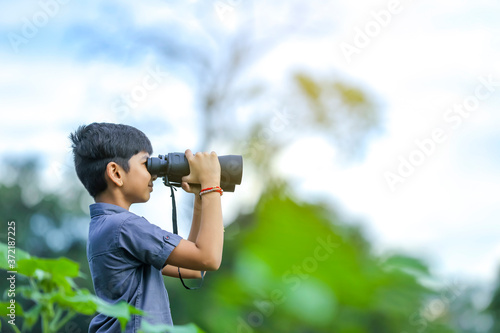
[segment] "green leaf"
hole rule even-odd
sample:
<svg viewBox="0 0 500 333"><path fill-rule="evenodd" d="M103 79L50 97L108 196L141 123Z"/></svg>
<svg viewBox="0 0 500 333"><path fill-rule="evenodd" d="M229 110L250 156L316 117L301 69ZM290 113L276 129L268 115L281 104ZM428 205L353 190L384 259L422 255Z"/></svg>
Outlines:
<svg viewBox="0 0 500 333"><path fill-rule="evenodd" d="M300 87L311 99L316 100L319 98L321 91L321 87L312 79L304 74L297 74L295 77Z"/></svg>
<svg viewBox="0 0 500 333"><path fill-rule="evenodd" d="M368 102L366 97L364 93L359 89L341 82L336 82L333 86L339 93L342 100L346 105L353 106L364 104Z"/></svg>
<svg viewBox="0 0 500 333"><path fill-rule="evenodd" d="M67 258L63 257L55 259L36 258L32 257L34 258L18 260L18 272L27 276L37 276L37 270L49 273L54 277L77 277L79 274L79 264Z"/></svg>
<svg viewBox="0 0 500 333"><path fill-rule="evenodd" d="M31 329L37 322L40 316L40 314L42 309L42 305L38 304L34 306L29 310L24 312L24 317L23 330L25 326L29 329Z"/></svg>
<svg viewBox="0 0 500 333"><path fill-rule="evenodd" d="M34 288L30 286L21 286L17 288L17 290L24 298L28 299L40 304L48 302L52 295L53 294L46 294L42 293L36 288Z"/></svg>
<svg viewBox="0 0 500 333"><path fill-rule="evenodd" d="M193 323L186 325L181 326L159 325L155 325L151 324L144 320L142 320L141 327L138 333L165 333L163 332L172 333L206 333L198 327Z"/></svg>
<svg viewBox="0 0 500 333"><path fill-rule="evenodd" d="M17 292L27 299L31 299L33 294L39 292L28 286L20 286L18 287L17 288Z"/></svg>
<svg viewBox="0 0 500 333"><path fill-rule="evenodd" d="M59 292L53 299L57 304L63 308L68 309L74 310L75 312L80 313L87 315L91 315L96 312L99 304L99 300L96 296L91 294L88 290L85 289L77 291L79 292L75 295L66 295Z"/></svg>
<svg viewBox="0 0 500 333"><path fill-rule="evenodd" d="M136 308L124 301L115 304L111 304L104 301L98 298L97 305L97 311L111 317L117 318L121 325L121 329L124 330L127 323L131 318L132 314L144 315L145 313L141 310Z"/></svg>
<svg viewBox="0 0 500 333"><path fill-rule="evenodd" d="M68 279L71 279L67 277L58 276L54 276L52 280L53 283L61 289L67 294L74 294L73 290L73 286Z"/></svg>
<svg viewBox="0 0 500 333"><path fill-rule="evenodd" d="M141 333L160 333L167 332L169 328L173 327L172 326L163 324L159 325L155 325L151 324L143 319L141 322L141 326L138 332Z"/></svg>
<svg viewBox="0 0 500 333"><path fill-rule="evenodd" d="M326 327L332 318L336 315L337 309L337 303L336 298L329 286L313 278L306 280L304 280L296 290L288 290L285 296L284 308L290 313L290 315L312 326L321 327Z"/></svg>
<svg viewBox="0 0 500 333"><path fill-rule="evenodd" d="M0 316L5 317L9 314L10 314L10 309L11 303L9 302L0 302ZM17 302L11 304L14 304L15 315L18 316L23 316L24 314L23 310L21 306L18 302Z"/></svg>
<svg viewBox="0 0 500 333"><path fill-rule="evenodd" d="M190 324L189 324L181 326L176 326L170 327L167 331L167 332L172 333L206 333L194 324L192 323Z"/></svg>
<svg viewBox="0 0 500 333"><path fill-rule="evenodd" d="M17 270L14 268L9 266L9 255L13 256L15 257L16 265L19 260L30 258L30 257L29 253L22 250L16 247L15 249L13 248L10 249L11 250L9 253L9 249L8 245L2 242L0 242L0 269L11 270ZM15 250L15 252L12 252L12 250Z"/></svg>
<svg viewBox="0 0 500 333"><path fill-rule="evenodd" d="M428 267L424 264L421 260L403 255L398 254L391 256L385 260L384 264L385 264L387 268L393 269L397 269L413 275L422 275L429 276L430 274Z"/></svg>

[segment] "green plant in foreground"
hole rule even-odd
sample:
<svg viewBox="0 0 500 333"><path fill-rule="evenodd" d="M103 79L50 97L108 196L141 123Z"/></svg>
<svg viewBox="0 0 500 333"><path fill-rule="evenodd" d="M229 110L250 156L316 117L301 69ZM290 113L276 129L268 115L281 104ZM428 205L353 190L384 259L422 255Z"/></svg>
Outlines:
<svg viewBox="0 0 500 333"><path fill-rule="evenodd" d="M79 264L65 257L54 259L39 258L31 256L26 252L19 249L15 249L16 264L14 268L10 267L8 259L8 246L4 243L0 243L0 269L17 272L15 294L35 303L29 310L23 309L17 301L13 303L9 300L0 302L0 317L11 323L9 326L16 332L28 331L41 319L42 332L47 333L58 332L74 317L78 314L91 315L97 311L104 314L118 319L123 330L133 314L146 315L143 311L134 307L123 301L115 304L105 302L85 289L79 289L72 279L85 276L79 271ZM168 332L173 333L202 333L203 331L193 324L182 326L152 325L142 320L141 333L150 333ZM21 331L16 325L12 325L13 321L9 316L11 304L14 304L15 316L24 318ZM30 281L28 285L17 286L19 275L25 276ZM5 298L8 294L8 290L3 296Z"/></svg>

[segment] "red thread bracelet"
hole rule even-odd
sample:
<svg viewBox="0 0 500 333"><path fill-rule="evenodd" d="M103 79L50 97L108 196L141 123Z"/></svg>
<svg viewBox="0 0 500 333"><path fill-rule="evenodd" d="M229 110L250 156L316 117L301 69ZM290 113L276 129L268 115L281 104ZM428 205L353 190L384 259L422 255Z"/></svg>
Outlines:
<svg viewBox="0 0 500 333"><path fill-rule="evenodd" d="M222 189L218 186L213 186L215 187L210 187L203 189L202 188L200 192L202 192L213 189Z"/></svg>
<svg viewBox="0 0 500 333"><path fill-rule="evenodd" d="M201 198L201 195L212 192L218 192L221 196L223 195L223 191L221 187L217 186L212 187L206 188L201 190L199 194Z"/></svg>

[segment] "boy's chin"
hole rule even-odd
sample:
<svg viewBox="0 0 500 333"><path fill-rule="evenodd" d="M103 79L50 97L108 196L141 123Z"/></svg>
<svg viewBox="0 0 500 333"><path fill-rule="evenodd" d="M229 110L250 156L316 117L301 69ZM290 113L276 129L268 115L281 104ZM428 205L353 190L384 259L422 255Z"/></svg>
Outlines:
<svg viewBox="0 0 500 333"><path fill-rule="evenodd" d="M149 193L144 196L145 197L138 198L133 202L136 203L144 203L148 201L149 201L150 197L150 194Z"/></svg>

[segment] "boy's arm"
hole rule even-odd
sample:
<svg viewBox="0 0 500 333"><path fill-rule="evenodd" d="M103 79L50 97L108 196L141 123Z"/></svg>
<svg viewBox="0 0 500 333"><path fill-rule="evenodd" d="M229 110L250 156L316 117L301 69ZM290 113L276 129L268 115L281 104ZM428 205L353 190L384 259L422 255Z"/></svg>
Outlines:
<svg viewBox="0 0 500 333"><path fill-rule="evenodd" d="M168 258L165 263L168 265L176 266L198 271L217 270L219 267L222 259L223 237L222 208L221 210L221 195L217 192L212 192L204 194L200 202L201 209L199 210L200 218L198 231L196 234L196 228L190 233L191 239L183 240L177 245ZM194 156L190 150L186 150L186 157L190 165L190 174L182 179L183 183L188 184L201 184L201 188L216 186L220 186L220 165L216 153L198 153Z"/></svg>
<svg viewBox="0 0 500 333"><path fill-rule="evenodd" d="M192 242L196 242L199 233L201 220L201 213L202 207L201 198L199 195L199 189L196 189L194 195L195 197L193 211L192 224L190 230L189 237L188 235L188 240Z"/></svg>
<svg viewBox="0 0 500 333"><path fill-rule="evenodd" d="M195 243L199 232L201 217L201 199L199 195L199 189L194 191L195 195L195 200L194 204L193 213L192 223L189 235L188 240ZM188 269L184 268L180 268L180 271L183 278L192 279L201 278L201 271ZM162 270L163 275L172 277L179 278L178 266L166 265Z"/></svg>
<svg viewBox="0 0 500 333"><path fill-rule="evenodd" d="M197 270L188 269L184 268L180 268L180 271L183 279L200 279L201 277L201 271ZM162 275L177 278L179 278L178 268L179 267L170 265L166 265L162 270Z"/></svg>

